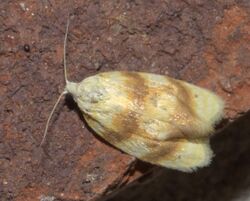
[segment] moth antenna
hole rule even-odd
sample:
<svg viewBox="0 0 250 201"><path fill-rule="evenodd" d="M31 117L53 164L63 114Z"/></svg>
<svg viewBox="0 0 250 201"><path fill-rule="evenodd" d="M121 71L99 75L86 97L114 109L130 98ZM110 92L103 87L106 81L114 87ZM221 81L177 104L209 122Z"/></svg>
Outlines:
<svg viewBox="0 0 250 201"><path fill-rule="evenodd" d="M55 110L60 101L60 99L61 99L63 95L67 93L66 91L63 91L58 98L54 106L53 107L53 108L48 118L45 129L43 136L43 138L40 144L41 147L44 143L46 138L49 125L50 121Z"/></svg>
<svg viewBox="0 0 250 201"><path fill-rule="evenodd" d="M63 95L67 94L67 92L65 89L59 96L50 114L46 123L46 126L44 131L43 138L40 144L40 148L43 145L46 139L48 129L50 121L56 108L58 105ZM64 74L66 85L68 82L67 76L66 59L66 50L67 40L69 25L69 21L70 23L69 17L67 21L65 36L64 41L64 52L63 56L64 64Z"/></svg>
<svg viewBox="0 0 250 201"><path fill-rule="evenodd" d="M64 42L64 57L63 55L64 59L64 73L65 79L66 85L68 81L67 76L67 72L66 57L66 51L67 43L68 31L69 27L70 19L68 18L67 22L65 35Z"/></svg>

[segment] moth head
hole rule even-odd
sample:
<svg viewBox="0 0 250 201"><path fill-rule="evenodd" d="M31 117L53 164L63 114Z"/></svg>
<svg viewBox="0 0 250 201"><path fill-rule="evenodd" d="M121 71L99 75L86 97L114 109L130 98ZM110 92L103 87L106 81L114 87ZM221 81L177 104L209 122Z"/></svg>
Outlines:
<svg viewBox="0 0 250 201"><path fill-rule="evenodd" d="M84 109L84 111L88 111L92 108L98 108L98 105L102 103L108 98L108 94L105 86L99 78L95 76L85 78L82 82L78 83L71 82L67 82L66 87L66 91L72 95L74 99L78 104L81 109Z"/></svg>

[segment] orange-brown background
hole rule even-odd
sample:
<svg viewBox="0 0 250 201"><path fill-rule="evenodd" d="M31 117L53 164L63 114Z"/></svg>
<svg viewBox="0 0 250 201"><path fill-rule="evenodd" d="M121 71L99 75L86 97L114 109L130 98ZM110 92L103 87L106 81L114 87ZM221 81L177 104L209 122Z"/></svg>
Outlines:
<svg viewBox="0 0 250 201"><path fill-rule="evenodd" d="M210 89L221 95L226 101L225 122L221 127L241 116L250 108L250 5L248 0L225 0L217 1L195 0L132 0L77 1L55 0L21 0L14 1L6 0L0 2L0 108L0 200L38 200L38 198L57 198L63 200L93 200L102 197L138 177L150 167L136 163L134 159L113 148L93 134L83 121L76 106L70 98L62 101L53 119L44 151L38 147L48 115L56 99L64 86L62 61L64 32L68 15L72 15L67 49L69 74L70 80L79 81L88 76L101 71L116 70L136 70L164 74L191 82ZM222 193L214 193L213 197L220 197L227 188L238 193L237 189L228 187L228 176L233 182L244 184L239 187L243 190L249 186L249 158L249 137L242 130L249 133L248 118L242 124L215 138L215 153L222 154L209 169L203 170L193 176L168 170L166 181L170 178L171 184L166 189L172 200L178 200L176 196L180 195L178 187L187 194L191 191L181 189L182 176L187 184L197 182L188 186L197 188L198 193L210 191L198 182L209 177L215 184L221 174L220 182ZM197 194L193 192L194 200L198 200ZM217 186L210 182L206 185Z"/></svg>

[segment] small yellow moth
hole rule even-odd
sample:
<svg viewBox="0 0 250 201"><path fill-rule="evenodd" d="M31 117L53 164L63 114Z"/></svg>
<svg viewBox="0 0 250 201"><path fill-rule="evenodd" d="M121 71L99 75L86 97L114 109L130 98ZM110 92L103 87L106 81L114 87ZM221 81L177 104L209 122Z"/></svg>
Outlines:
<svg viewBox="0 0 250 201"><path fill-rule="evenodd" d="M60 96L55 105L48 119L42 143L44 142L47 132L50 119L62 95L66 93L70 93L78 105L89 126L99 135L114 146L131 155L148 162L166 167L188 172L192 171L199 167L207 166L210 162L213 154L209 144L209 138L214 131L214 124L222 118L224 104L221 98L207 90L180 80L174 79L167 76L138 72L125 72L119 71L100 73L96 75L89 77L78 83L67 81L65 52L68 29L68 23L67 25L64 46L64 67L66 86L64 91Z"/></svg>

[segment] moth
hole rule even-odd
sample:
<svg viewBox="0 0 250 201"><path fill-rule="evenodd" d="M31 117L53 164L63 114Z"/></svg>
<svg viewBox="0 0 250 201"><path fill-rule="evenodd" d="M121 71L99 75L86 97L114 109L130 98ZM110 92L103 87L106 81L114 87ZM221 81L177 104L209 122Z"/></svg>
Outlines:
<svg viewBox="0 0 250 201"><path fill-rule="evenodd" d="M100 73L85 79L79 83L71 82L67 80L65 52L64 50L64 68L66 84L64 92L60 96L55 105L48 119L42 143L44 142L47 132L50 119L61 97L66 93L70 93L79 107L87 123L94 131L108 142L123 151L137 158L150 163L186 172L191 172L199 167L203 167L209 165L213 154L209 144L209 138L214 131L214 125L222 118L224 105L223 100L212 92L208 90L183 81L171 78L167 76L140 72L135 72L117 71ZM67 26L64 44L64 49L66 49L66 41L68 30L68 24Z"/></svg>

